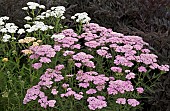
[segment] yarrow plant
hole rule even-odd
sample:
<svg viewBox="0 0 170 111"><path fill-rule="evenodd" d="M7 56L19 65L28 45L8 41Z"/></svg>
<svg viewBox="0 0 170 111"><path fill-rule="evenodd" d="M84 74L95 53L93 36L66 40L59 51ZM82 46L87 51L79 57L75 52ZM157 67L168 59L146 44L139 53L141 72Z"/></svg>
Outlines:
<svg viewBox="0 0 170 111"><path fill-rule="evenodd" d="M61 25L60 21L64 19L65 6L53 7L45 12L35 14L36 8L45 9L45 6L32 2L27 3L28 7L24 7L23 10L29 11L31 8L31 15L25 18L28 22L28 23L24 25L25 29L18 30L19 27L14 27L13 32L18 31L18 34L27 33L25 38L17 40L22 49L23 56L28 59L27 64L28 62L27 68L23 64L23 68L20 72L26 70L30 80L31 87L29 87L23 100L23 104L26 105L36 107L40 107L45 110L47 109L65 111L69 110L72 111L82 111L95 110L108 111L112 110L119 111L135 111L142 110L142 106L143 104L141 100L145 91L149 91L161 75L170 70L168 65L159 65L157 62L157 56L147 49L149 44L143 41L142 37L136 36L129 36L118 33L104 27L102 27L95 23L90 23L91 19L86 12L78 13L71 17L77 25L77 29L75 30L68 28L64 30L64 25ZM4 27L3 19L0 19L0 24ZM1 61L8 62L8 58L5 58ZM6 37L6 41L8 41L10 37ZM1 32L6 30L4 28Z"/></svg>

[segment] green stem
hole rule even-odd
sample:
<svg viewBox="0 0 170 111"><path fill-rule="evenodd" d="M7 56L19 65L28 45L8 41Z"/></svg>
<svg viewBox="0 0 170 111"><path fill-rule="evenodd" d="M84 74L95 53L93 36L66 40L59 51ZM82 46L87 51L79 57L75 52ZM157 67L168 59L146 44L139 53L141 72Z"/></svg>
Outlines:
<svg viewBox="0 0 170 111"><path fill-rule="evenodd" d="M57 17L55 25L55 30L57 34L60 30L60 26L59 25L60 19L58 18Z"/></svg>

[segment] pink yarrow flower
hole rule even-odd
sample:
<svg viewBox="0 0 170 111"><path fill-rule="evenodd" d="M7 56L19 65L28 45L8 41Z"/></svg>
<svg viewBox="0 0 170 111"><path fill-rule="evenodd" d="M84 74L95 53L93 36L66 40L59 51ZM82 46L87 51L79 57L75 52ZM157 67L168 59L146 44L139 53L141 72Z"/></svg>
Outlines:
<svg viewBox="0 0 170 111"><path fill-rule="evenodd" d="M83 65L80 63L75 63L75 66L79 68Z"/></svg>
<svg viewBox="0 0 170 111"><path fill-rule="evenodd" d="M56 102L56 100L49 100L48 103L49 107L54 107Z"/></svg>
<svg viewBox="0 0 170 111"><path fill-rule="evenodd" d="M50 63L51 61L52 60L46 57L40 57L40 60L38 60L42 63Z"/></svg>
<svg viewBox="0 0 170 111"><path fill-rule="evenodd" d="M105 57L106 56L108 52L107 51L102 49L98 49L97 52L97 54L101 55L99 56L104 56Z"/></svg>
<svg viewBox="0 0 170 111"><path fill-rule="evenodd" d="M88 41L90 42L86 42L85 45L91 48L96 48L97 46L101 46L99 45L101 44L95 41Z"/></svg>
<svg viewBox="0 0 170 111"><path fill-rule="evenodd" d="M158 67L160 70L165 71L169 71L169 65L162 65Z"/></svg>
<svg viewBox="0 0 170 111"><path fill-rule="evenodd" d="M140 94L144 92L144 89L141 87L137 87L139 88L136 88L138 93Z"/></svg>
<svg viewBox="0 0 170 111"><path fill-rule="evenodd" d="M124 98L118 98L116 101L116 103L121 104L126 104L126 99Z"/></svg>
<svg viewBox="0 0 170 111"><path fill-rule="evenodd" d="M101 108L107 107L107 102L103 100L102 101L100 97L100 99L93 97L89 97L87 100L87 102L90 104L88 106L90 110L103 109ZM103 99L105 99L104 97Z"/></svg>
<svg viewBox="0 0 170 111"><path fill-rule="evenodd" d="M130 73L126 75L126 79L130 80L131 79L135 78L135 74L131 72Z"/></svg>
<svg viewBox="0 0 170 111"><path fill-rule="evenodd" d="M54 95L57 95L58 93L59 92L55 89L52 89L51 93Z"/></svg>
<svg viewBox="0 0 170 111"><path fill-rule="evenodd" d="M128 99L127 101L129 105L132 105L130 106L134 107L140 104L139 101L138 101L135 99Z"/></svg>
<svg viewBox="0 0 170 111"><path fill-rule="evenodd" d="M117 72L121 73L122 72L122 68L118 67L111 67L111 69L113 72Z"/></svg>
<svg viewBox="0 0 170 111"><path fill-rule="evenodd" d="M86 91L86 94L93 94L97 93L96 89L90 89Z"/></svg>
<svg viewBox="0 0 170 111"><path fill-rule="evenodd" d="M42 63L35 63L33 65L32 63L32 67L35 69L38 69L42 67Z"/></svg>
<svg viewBox="0 0 170 111"><path fill-rule="evenodd" d="M69 86L70 85L65 83L61 85L63 86L62 87L65 89L67 89Z"/></svg>
<svg viewBox="0 0 170 111"><path fill-rule="evenodd" d="M80 100L84 97L83 96L79 94L74 94L75 99Z"/></svg>
<svg viewBox="0 0 170 111"><path fill-rule="evenodd" d="M146 68L142 66L141 65L138 69L139 72L147 72Z"/></svg>

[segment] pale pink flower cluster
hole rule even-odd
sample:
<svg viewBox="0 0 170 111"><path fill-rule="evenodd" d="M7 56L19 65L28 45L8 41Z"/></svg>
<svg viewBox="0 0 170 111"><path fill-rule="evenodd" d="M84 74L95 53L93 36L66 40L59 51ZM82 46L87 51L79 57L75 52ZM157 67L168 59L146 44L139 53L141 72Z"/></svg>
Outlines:
<svg viewBox="0 0 170 111"><path fill-rule="evenodd" d="M86 91L86 94L95 94L97 92L96 89L90 89Z"/></svg>
<svg viewBox="0 0 170 111"><path fill-rule="evenodd" d="M78 38L83 38L87 41L89 41L93 40L97 38L99 38L99 36L97 36L97 35L90 32L84 32L86 33L82 33L79 37L78 35Z"/></svg>
<svg viewBox="0 0 170 111"><path fill-rule="evenodd" d="M35 63L33 65L32 63L32 67L35 69L38 69L42 67L42 63Z"/></svg>
<svg viewBox="0 0 170 111"><path fill-rule="evenodd" d="M64 50L63 56L73 55L75 52L74 51L70 51L66 50L65 52Z"/></svg>
<svg viewBox="0 0 170 111"><path fill-rule="evenodd" d="M25 105L28 101L29 102L32 100L36 100L37 99L40 92L40 89L41 87L37 85L38 86L33 86L33 87L27 90L27 94L26 94L24 99L23 102Z"/></svg>
<svg viewBox="0 0 170 111"><path fill-rule="evenodd" d="M76 92L71 89L73 88L67 88L67 92L64 94L59 95L63 98L64 97L75 96L73 97L77 100L81 100L83 97L83 93L82 92L78 93L76 93Z"/></svg>
<svg viewBox="0 0 170 111"><path fill-rule="evenodd" d="M131 72L127 74L125 78L129 80L132 79L136 78L135 77L135 74Z"/></svg>
<svg viewBox="0 0 170 111"><path fill-rule="evenodd" d="M139 68L138 66L138 71L141 72L147 72L147 70L144 66L140 66Z"/></svg>
<svg viewBox="0 0 170 111"><path fill-rule="evenodd" d="M85 43L85 46L87 46L91 48L96 48L97 46L101 46L99 45L101 44L96 41L89 41Z"/></svg>
<svg viewBox="0 0 170 111"><path fill-rule="evenodd" d="M118 67L111 67L111 69L114 73L115 72L121 73L122 72L122 68Z"/></svg>
<svg viewBox="0 0 170 111"><path fill-rule="evenodd" d="M84 72L80 70L81 71L78 71L76 78L80 83L79 84L80 87L87 88L89 85L89 83L94 83L92 84L96 85L96 89L99 91L102 91L103 88L104 90L106 82L109 81L109 78L107 77L103 74L98 74L98 73L93 71L87 72L84 73ZM94 91L94 89L91 89L85 93L90 93L92 91L93 93L97 91Z"/></svg>
<svg viewBox="0 0 170 111"><path fill-rule="evenodd" d="M169 65L162 65L158 67L160 70L165 71L169 71Z"/></svg>
<svg viewBox="0 0 170 111"><path fill-rule="evenodd" d="M101 56L108 58L112 58L112 54L108 51L113 50L116 52L123 53L124 55L123 57L122 53L120 56L119 54L115 56L114 64L119 65L130 67L131 67L134 65L133 61L139 62L144 64L145 65L150 65L148 66L152 69L156 69L157 68L164 71L169 71L169 66L160 66L156 63L157 61L157 56L153 54L150 54L150 50L143 47L148 45L148 43L144 42L142 38L138 36L124 36L123 34L114 32L110 29L107 29L98 25L99 24L92 23L88 23L90 24L84 24L83 29L86 32L82 33L79 37L72 29L67 29L62 31L62 34L66 36L66 38L64 38L60 41L56 41L60 43L59 46L69 47L72 49L76 48L80 50L81 46L80 44L76 44L76 42L78 42L80 38L85 40L84 46L87 46L87 48L91 48L94 49L101 46L105 48L105 44L109 44L110 47L103 49L103 48L96 50L97 54L98 54ZM89 62L88 60L87 64L89 65L93 65L93 62L91 61ZM145 72L148 70L141 69L139 71ZM140 51L140 54L138 55L137 56L137 51ZM82 65L78 64L76 66L80 67Z"/></svg>
<svg viewBox="0 0 170 111"><path fill-rule="evenodd" d="M109 83L109 87L107 89L108 94L111 95L115 95L119 93L123 94L124 93L127 91L127 92L134 91L134 88L131 82L129 81L115 80L117 81L110 81Z"/></svg>
<svg viewBox="0 0 170 111"><path fill-rule="evenodd" d="M83 33L79 35L74 32L74 30L70 29L63 30L59 35L63 35L63 38L59 39L54 38L55 43L54 46L48 45L31 46L29 49L33 52L30 58L33 59L39 59L39 61L31 65L36 69L42 68L42 64L53 62L50 58L55 57L56 53L64 56L60 56L63 61L62 65L58 65L53 69L46 69L46 72L40 77L40 81L38 85L34 86L28 90L23 102L26 104L31 101L37 99L41 106L45 108L50 107L54 107L56 103L56 100L49 100L45 93L40 90L50 90L51 94L57 97L58 95L63 98L73 97L77 100L82 100L87 99L89 110L94 110L101 109L107 106L108 99L107 102L102 94L106 94L108 96L114 96L118 99L115 100L117 104L121 104L123 105L128 104L133 107L134 107L140 104L136 99L125 99L125 96L119 96L125 94L129 95L126 98L131 98L131 93L138 95L144 92L143 88L139 86L136 88L132 81L137 77L139 77L139 74L146 73L151 69L158 69L161 71L169 71L169 65L159 65L157 62L157 56L150 53L150 50L146 48L148 44L141 39L143 38L136 36L124 36L123 34L114 32L110 29L106 29L105 27L101 27L97 24L93 23L84 24L83 29ZM97 69L98 62L99 58L103 62L98 64L103 65L103 69ZM68 64L71 60L72 69L67 69ZM72 79L75 82L74 85L69 84ZM61 71L64 67L66 64L66 71ZM100 94L102 96L93 96ZM61 61L53 61L57 63ZM68 74L67 70L71 70ZM98 70L103 70L102 73ZM119 79L123 77L123 80ZM133 68L137 68L134 70Z"/></svg>
<svg viewBox="0 0 170 111"><path fill-rule="evenodd" d="M62 31L62 34L66 36L64 37L73 37L73 38L78 36L78 34L73 31L75 30L71 29L66 29Z"/></svg>
<svg viewBox="0 0 170 111"><path fill-rule="evenodd" d="M52 89L51 93L54 95L57 95L58 93L59 92L55 89Z"/></svg>
<svg viewBox="0 0 170 111"><path fill-rule="evenodd" d="M31 88L27 90L27 94L25 95L25 99L24 97L23 103L26 104L31 101L33 100L37 100L35 99L39 98L38 103L40 103L41 107L46 108L48 107L46 106L53 107L54 107L56 102L56 100L48 100L48 98L49 97L45 96L45 93L41 91L40 92L41 86L37 85L35 86L34 86Z"/></svg>
<svg viewBox="0 0 170 111"><path fill-rule="evenodd" d="M124 36L124 35L119 33L113 32L109 29L104 28L99 26L100 25L93 23L89 23L91 24L85 24L83 30L84 28L85 33L82 34L81 38L86 38L84 39L88 42L85 42L86 45L89 44L88 47L95 48L99 45L97 44L100 43L100 47L101 46L107 43L108 44L110 44L110 48L112 48L117 52L125 53L123 54L126 56L123 56L117 55L115 60L114 61L115 64L117 65L121 65L131 67L134 65L132 61L131 63L131 60L136 60L134 61L145 63L143 64L149 65L150 63L150 68L154 69L158 68L164 70L169 71L168 67L163 67L165 66L160 67L159 65L157 66L155 66L155 65L157 61L157 56L153 54L149 54L150 50L143 47L144 45L148 45L147 43L143 41L141 37L135 36ZM97 52L99 55L104 56L106 55L106 50L104 50L98 49ZM141 51L141 53L140 55L136 55L137 52L135 51ZM125 45L119 45L119 43L123 44ZM96 36L97 33L99 33L99 37L98 35ZM90 35L90 37L86 37L89 35ZM90 39L90 43L89 41ZM86 39L87 38L89 39ZM111 56L110 57L111 59Z"/></svg>
<svg viewBox="0 0 170 111"><path fill-rule="evenodd" d="M86 32L90 32L88 31L95 33L97 33L97 30L100 26L98 24L94 23L88 23L90 24L86 24L83 26L83 30Z"/></svg>
<svg viewBox="0 0 170 111"><path fill-rule="evenodd" d="M56 53L54 49L53 49L51 45L41 45L39 46L30 46L29 50L30 48L31 52L32 50L34 54L29 57L32 59L36 58L35 59L37 58L38 55L38 57L43 56L50 57L48 58L54 57Z"/></svg>
<svg viewBox="0 0 170 111"><path fill-rule="evenodd" d="M134 107L140 104L140 102L135 99L128 99L127 101L129 105L132 105L130 106Z"/></svg>
<svg viewBox="0 0 170 111"><path fill-rule="evenodd" d="M85 52L80 52L74 55L73 56L72 58L74 59L72 60L81 61L83 65L91 68L95 68L94 62L89 60L95 57L92 56L92 55L84 53ZM79 68L79 66L81 64L77 64Z"/></svg>
<svg viewBox="0 0 170 111"><path fill-rule="evenodd" d="M56 35L64 35L65 37L61 39L53 39L59 44L56 44L56 46L64 48L79 49L80 49L81 44L80 46L80 44L74 44L79 41L78 40L77 36L78 36L72 29L68 29L64 30L60 33Z"/></svg>
<svg viewBox="0 0 170 111"><path fill-rule="evenodd" d="M147 65L152 64L156 62L157 62L157 56L153 54L140 54L140 56L136 56L137 63L138 62L142 62Z"/></svg>
<svg viewBox="0 0 170 111"><path fill-rule="evenodd" d="M73 44L79 40L76 38L70 37L66 37L60 40L57 40L57 42L61 43L63 48L68 48L72 46L73 45L75 45Z"/></svg>
<svg viewBox="0 0 170 111"><path fill-rule="evenodd" d="M42 67L42 63L50 63L51 62L51 58L55 56L56 52L55 51L52 47L51 45L41 45L37 46L32 46L28 49L31 50L33 52L31 56L30 54L30 59L36 59L40 58L38 63L31 64L33 65L31 66L35 69L38 69Z"/></svg>
<svg viewBox="0 0 170 111"><path fill-rule="evenodd" d="M126 104L126 99L124 98L118 98L116 101L116 103L121 104Z"/></svg>
<svg viewBox="0 0 170 111"><path fill-rule="evenodd" d="M106 58L112 58L112 57L111 53L108 53L107 49L108 51L108 47L101 47L101 49L99 49L96 51L98 55L99 55Z"/></svg>
<svg viewBox="0 0 170 111"><path fill-rule="evenodd" d="M118 55L117 55L114 61L114 64L119 65L127 66L128 67L132 67L134 65L133 62L129 61L126 57Z"/></svg>
<svg viewBox="0 0 170 111"><path fill-rule="evenodd" d="M47 86L45 87L51 88L51 87L54 82L52 80L54 79L55 82L58 82L64 79L64 77L62 76L60 71L55 69L56 70L51 69L47 69L45 73L40 77L41 81L37 84L41 86Z"/></svg>
<svg viewBox="0 0 170 111"><path fill-rule="evenodd" d="M73 55L73 59L79 61L89 60L95 57L91 56L93 55L87 54L84 52L80 52L75 55Z"/></svg>
<svg viewBox="0 0 170 111"><path fill-rule="evenodd" d="M62 49L60 45L54 45L54 49L57 53L58 52Z"/></svg>
<svg viewBox="0 0 170 111"><path fill-rule="evenodd" d="M63 86L62 87L65 89L67 89L69 86L70 85L65 83L61 85Z"/></svg>
<svg viewBox="0 0 170 111"><path fill-rule="evenodd" d="M144 89L142 87L138 87L137 89L136 87L137 92L140 94L144 92Z"/></svg>
<svg viewBox="0 0 170 111"><path fill-rule="evenodd" d="M54 39L56 42L55 47L56 49L67 48L76 49L80 49L81 47L81 45L77 43L76 45L76 42L78 42L78 35L73 31L75 30L70 29L66 29L61 32L62 33L56 34L56 37L58 35L62 35L65 37L61 39Z"/></svg>
<svg viewBox="0 0 170 111"><path fill-rule="evenodd" d="M75 63L75 66L79 68L83 65L80 63Z"/></svg>
<svg viewBox="0 0 170 111"><path fill-rule="evenodd" d="M139 101L138 101L135 99L127 99L127 103L133 107L134 107L140 104ZM118 98L116 101L116 103L125 105L126 103L126 99L124 98Z"/></svg>
<svg viewBox="0 0 170 111"><path fill-rule="evenodd" d="M41 91L41 89L46 87L47 88L51 88L53 83L55 83L51 80L55 80L53 81L58 82L64 79L64 78L61 74L61 73L60 69L61 71L64 67L64 65L58 65L54 68L56 69L47 69L46 71L40 78L41 81L38 84L27 90L27 94L26 94L24 99L23 102L25 104L26 104L32 100L36 100L39 96L38 102L40 103L41 107L47 108L47 106L52 107L54 107L56 102L56 100L48 100L48 98L49 97L45 96L45 93ZM55 95L59 92L55 89L52 89L51 93L54 95Z"/></svg>
<svg viewBox="0 0 170 111"><path fill-rule="evenodd" d="M105 97L101 96L97 97L98 98L94 97L89 97L87 100L87 102L90 104L88 106L90 110L103 109L101 108L107 107L107 102L105 101Z"/></svg>

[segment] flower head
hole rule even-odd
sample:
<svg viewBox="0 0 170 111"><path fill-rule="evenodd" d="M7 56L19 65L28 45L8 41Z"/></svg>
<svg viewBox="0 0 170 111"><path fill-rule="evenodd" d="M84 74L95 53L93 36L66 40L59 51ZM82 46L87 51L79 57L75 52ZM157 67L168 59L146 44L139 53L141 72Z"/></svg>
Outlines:
<svg viewBox="0 0 170 111"><path fill-rule="evenodd" d="M127 101L129 105L132 105L130 106L134 107L140 104L139 101L138 101L135 99L128 99Z"/></svg>
<svg viewBox="0 0 170 111"><path fill-rule="evenodd" d="M89 23L89 21L92 19L90 17L88 17L88 14L86 12L83 12L83 13L76 13L75 15L71 17L71 19L76 19L76 22L81 22L81 23ZM77 18L77 19L76 19Z"/></svg>
<svg viewBox="0 0 170 111"><path fill-rule="evenodd" d="M137 92L140 94L144 92L144 89L142 87L138 87L137 89L136 87Z"/></svg>
<svg viewBox="0 0 170 111"><path fill-rule="evenodd" d="M56 102L56 100L49 100L48 103L49 107L54 107Z"/></svg>
<svg viewBox="0 0 170 111"><path fill-rule="evenodd" d="M126 104L126 99L124 98L118 98L116 101L116 103L121 104Z"/></svg>
<svg viewBox="0 0 170 111"><path fill-rule="evenodd" d="M8 58L4 58L3 57L2 62L8 62Z"/></svg>

